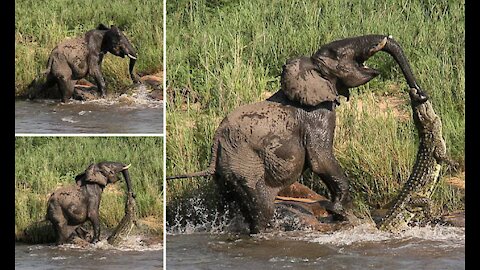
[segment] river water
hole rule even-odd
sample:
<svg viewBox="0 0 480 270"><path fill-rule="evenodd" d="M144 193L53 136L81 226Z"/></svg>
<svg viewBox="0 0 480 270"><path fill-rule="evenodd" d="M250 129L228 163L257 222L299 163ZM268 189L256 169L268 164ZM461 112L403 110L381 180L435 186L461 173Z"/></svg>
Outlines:
<svg viewBox="0 0 480 270"><path fill-rule="evenodd" d="M160 134L163 133L163 105L162 101L157 101L141 99L118 99L104 99L88 101L80 101L72 100L66 103L62 103L57 100L45 100L37 99L33 101L25 100L15 100L15 133L34 133L38 134L59 133L144 133Z"/></svg>
<svg viewBox="0 0 480 270"><path fill-rule="evenodd" d="M465 228L440 226L411 228L407 231L397 234L382 232L378 231L372 224L362 224L351 229L329 233L308 232L302 231L281 232L260 234L252 237L221 233L199 233L193 232L173 233L167 234L166 253L166 269L304 269L430 269L434 270L443 269L465 269Z"/></svg>
<svg viewBox="0 0 480 270"><path fill-rule="evenodd" d="M68 244L59 246L51 245L37 245L15 244L15 269L100 269L104 270L111 269L163 269L163 249L161 244L156 244L147 246L140 241L141 237L130 236L127 242L118 247L113 247L103 240L93 245L86 247L81 247Z"/></svg>

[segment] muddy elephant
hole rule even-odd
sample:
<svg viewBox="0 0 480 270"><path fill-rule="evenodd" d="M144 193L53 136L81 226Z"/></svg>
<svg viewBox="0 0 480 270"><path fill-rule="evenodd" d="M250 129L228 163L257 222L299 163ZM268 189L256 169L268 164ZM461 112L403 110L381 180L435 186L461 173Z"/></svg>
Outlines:
<svg viewBox="0 0 480 270"><path fill-rule="evenodd" d="M330 193L331 204L329 208L338 220L347 220L346 209L351 208L351 198L349 194L349 181L335 157L332 149L336 122L335 110L339 104L339 94L349 98L349 89L365 84L380 73L376 70L365 66L363 62L379 51L384 51L393 56L403 72L409 86L418 89L423 100L428 98L418 85L400 45L393 38L382 35L367 35L340 40L324 45L311 57L300 57L288 60L283 67L281 78L281 89L265 101L239 107L223 119L215 133L212 151L212 158L209 168L201 172L167 177L171 179L213 175L226 202L236 201L252 233L263 231L267 226L274 213L274 198L280 190L298 180L304 171L308 168L322 179Z"/></svg>
<svg viewBox="0 0 480 270"><path fill-rule="evenodd" d="M119 28L113 25L109 28L101 23L97 28L89 31L83 36L64 41L57 45L52 51L48 59L45 74L46 82L42 84L37 83L37 79L33 80L29 87L30 91L29 98L34 99L39 93L57 84L61 95L62 102L65 102L72 97L74 91L74 87L77 81L89 75L93 76L96 82L98 90L104 98L106 95L106 84L102 73L101 66L104 56L109 52L114 55L124 58L126 56L130 58L129 71L131 78L134 82L138 82L139 78L133 71L137 56L136 50Z"/></svg>
<svg viewBox="0 0 480 270"><path fill-rule="evenodd" d="M129 165L118 162L101 162L94 164L90 164L86 170L75 177L76 185L60 188L51 195L48 201L46 219L52 223L57 238L56 243L61 244L72 241L76 236L84 239L86 234L85 230L80 226L89 220L93 227L93 234L92 243L98 242L100 236L99 207L103 190L107 184L114 183L118 180L117 174L121 172L126 183L127 187L127 192L132 192L131 182L128 170Z"/></svg>

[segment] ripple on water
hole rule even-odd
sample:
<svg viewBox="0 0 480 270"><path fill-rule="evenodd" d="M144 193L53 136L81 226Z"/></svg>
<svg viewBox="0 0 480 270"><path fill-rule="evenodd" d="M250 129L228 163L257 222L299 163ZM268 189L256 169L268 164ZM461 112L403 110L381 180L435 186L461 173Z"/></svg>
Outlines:
<svg viewBox="0 0 480 270"><path fill-rule="evenodd" d="M18 133L163 133L163 101L151 100L133 97L128 97L127 99L111 98L88 101L81 101L73 100L66 103L56 102L49 100L19 101L15 101L15 132Z"/></svg>
<svg viewBox="0 0 480 270"><path fill-rule="evenodd" d="M309 269L464 269L465 248L464 244L465 236L465 228L439 226L413 227L399 233L391 233L378 230L373 223L364 223L352 228L329 233L307 230L282 231L274 229L270 232L248 236L248 229L241 216L236 215L234 219L229 219L226 214L220 214L205 207L205 202L198 198L182 201L182 209L189 209L182 212L178 211L171 222L167 224L167 233L168 248L167 265L173 268L210 269L269 269L286 268Z"/></svg>
<svg viewBox="0 0 480 270"><path fill-rule="evenodd" d="M15 245L15 268L22 269L117 269L162 269L163 265L163 246L160 244L147 245L143 240L148 240L151 244L153 239L134 235L126 238L124 242L119 246L110 246L105 239L95 244L88 244L83 247L78 245L66 244L58 246L54 245L28 245L19 243Z"/></svg>

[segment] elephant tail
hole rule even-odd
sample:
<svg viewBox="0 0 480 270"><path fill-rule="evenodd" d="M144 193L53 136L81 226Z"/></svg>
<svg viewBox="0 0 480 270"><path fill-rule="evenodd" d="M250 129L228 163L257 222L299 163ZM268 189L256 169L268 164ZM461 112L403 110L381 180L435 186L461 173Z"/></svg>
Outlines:
<svg viewBox="0 0 480 270"><path fill-rule="evenodd" d="M214 174L214 172L212 172L208 169L203 171L187 174L183 174L179 175L171 176L166 177L167 180L178 179L186 178L201 177L209 176Z"/></svg>
<svg viewBox="0 0 480 270"><path fill-rule="evenodd" d="M46 68L42 73L43 76L47 76L50 73L53 62L53 57L51 56L49 56L47 63Z"/></svg>
<svg viewBox="0 0 480 270"><path fill-rule="evenodd" d="M52 64L53 62L53 57L50 56L47 62L46 69L41 72L38 76L33 79L27 87L28 89L32 89L38 87L42 78L44 78L50 73ZM33 97L34 96L30 97L33 98Z"/></svg>
<svg viewBox="0 0 480 270"><path fill-rule="evenodd" d="M217 150L218 151L219 140L215 138L214 144L212 147L212 156L211 161L209 167L205 170L201 170L203 171L187 174L183 174L172 176L170 176L166 177L166 180L181 179L185 178L202 177L210 176L214 174L215 174L216 170Z"/></svg>

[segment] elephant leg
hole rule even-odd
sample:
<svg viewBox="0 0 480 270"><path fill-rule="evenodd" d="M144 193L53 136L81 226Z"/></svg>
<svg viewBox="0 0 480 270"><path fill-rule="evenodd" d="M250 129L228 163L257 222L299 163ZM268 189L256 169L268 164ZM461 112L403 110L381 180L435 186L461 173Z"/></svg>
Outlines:
<svg viewBox="0 0 480 270"><path fill-rule="evenodd" d="M99 217L97 212L93 213L89 213L89 219L92 224L94 233L93 236L92 243L95 243L99 241L100 239L100 226Z"/></svg>
<svg viewBox="0 0 480 270"><path fill-rule="evenodd" d="M63 79L59 79L58 85L59 83L59 89L61 93L62 97L62 102L65 102L72 97L74 89L75 82L69 79L67 79L61 78Z"/></svg>
<svg viewBox="0 0 480 270"><path fill-rule="evenodd" d="M231 213L235 212L235 209L232 210L233 202L234 200L239 209L246 222L250 228L250 232L253 233L257 231L256 226L254 226L254 210L251 203L253 194L252 190L245 186L239 183L245 183L245 178L237 176L236 174L229 173L221 176L215 176L216 183L219 189L221 195L221 199L219 207L225 209L225 205L228 204L227 206Z"/></svg>
<svg viewBox="0 0 480 270"><path fill-rule="evenodd" d="M58 245L70 242L76 235L75 231L77 226L70 226L65 223L61 222L62 223L57 223L54 225L54 229L57 233L57 243Z"/></svg>
<svg viewBox="0 0 480 270"><path fill-rule="evenodd" d="M321 155L319 159L316 160L316 162L312 162L312 171L321 177L321 178L326 185L331 195L332 207L331 211L344 217L344 208L347 208L351 206L351 198L349 192L349 180L346 176L343 170L338 163L338 161L334 158L332 154L327 155Z"/></svg>
<svg viewBox="0 0 480 270"><path fill-rule="evenodd" d="M228 218L233 218L236 212L236 208L234 207L237 207L236 202L238 201L235 191L234 193L234 189L230 183L226 181L222 181L222 179L216 175L214 175L213 179L217 186L219 193L219 198L217 208L220 212L227 212L228 214Z"/></svg>
<svg viewBox="0 0 480 270"><path fill-rule="evenodd" d="M273 218L275 209L274 205L274 201L277 194L280 190L280 188L273 188L267 186L263 178L258 180L253 193L253 211L257 217L253 221L253 229L258 232L262 231L266 229Z"/></svg>
<svg viewBox="0 0 480 270"><path fill-rule="evenodd" d="M246 222L249 224L250 233L255 234L264 231L268 226L274 215L274 201L276 194L280 189L273 189L266 186L265 181L262 177L258 177L253 180L248 179L246 183L256 183L254 189L247 185L238 184L235 188L235 192L238 196L237 202L244 217ZM245 182L243 181L239 183Z"/></svg>
<svg viewBox="0 0 480 270"><path fill-rule="evenodd" d="M101 94L101 97L104 98L106 97L106 84L101 71L100 70L99 66L94 73L93 71L93 76L97 85L98 90Z"/></svg>
<svg viewBox="0 0 480 270"><path fill-rule="evenodd" d="M253 234L259 233L260 231L258 220L258 213L257 209L254 205L254 201L253 196L254 198L253 190L245 186L241 187L236 185L235 190L236 195L237 193L237 202L239 209L244 217L245 221L249 226L250 233Z"/></svg>
<svg viewBox="0 0 480 270"><path fill-rule="evenodd" d="M63 236L61 232L62 232L61 227L60 229L60 224L57 222L52 222L53 227L56 237L56 244L59 245L65 243L67 239Z"/></svg>

